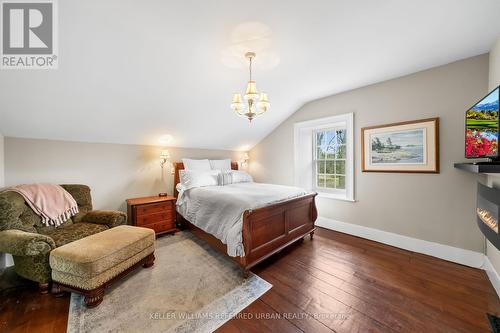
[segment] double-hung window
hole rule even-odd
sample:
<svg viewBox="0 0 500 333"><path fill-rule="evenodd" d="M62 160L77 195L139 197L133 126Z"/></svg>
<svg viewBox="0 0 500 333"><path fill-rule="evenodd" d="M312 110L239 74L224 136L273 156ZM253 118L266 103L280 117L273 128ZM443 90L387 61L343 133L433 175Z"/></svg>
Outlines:
<svg viewBox="0 0 500 333"><path fill-rule="evenodd" d="M320 129L316 130L313 137L315 150L314 151L314 183L313 188L319 191L337 192L346 190L346 130L345 126L340 126L335 128Z"/></svg>
<svg viewBox="0 0 500 333"><path fill-rule="evenodd" d="M320 196L350 201L354 201L354 183L353 142L353 113L301 122L295 124L294 152L295 164L295 185L319 192Z"/></svg>

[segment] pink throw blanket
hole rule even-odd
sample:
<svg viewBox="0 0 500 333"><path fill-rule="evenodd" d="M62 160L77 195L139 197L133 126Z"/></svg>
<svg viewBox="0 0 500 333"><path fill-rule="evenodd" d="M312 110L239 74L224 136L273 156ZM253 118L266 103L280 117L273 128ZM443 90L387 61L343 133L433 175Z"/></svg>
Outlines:
<svg viewBox="0 0 500 333"><path fill-rule="evenodd" d="M28 185L19 185L8 189L9 191L13 191L22 195L28 205L32 208L34 212L42 218L42 222L47 226L59 226L71 217L78 213L78 205L72 196L65 190L61 186L52 184L32 184Z"/></svg>

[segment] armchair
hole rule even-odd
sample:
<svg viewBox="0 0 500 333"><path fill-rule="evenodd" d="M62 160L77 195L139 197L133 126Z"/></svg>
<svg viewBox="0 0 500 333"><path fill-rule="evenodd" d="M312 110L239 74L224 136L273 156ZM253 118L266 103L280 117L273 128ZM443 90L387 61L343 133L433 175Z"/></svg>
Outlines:
<svg viewBox="0 0 500 333"><path fill-rule="evenodd" d="M49 263L50 252L55 248L93 234L124 224L126 220L126 214L118 211L100 210L92 210L90 187L83 185L60 185L73 196L78 205L79 213L58 227L48 227L41 223L41 219L24 201L23 197L18 193L6 191L0 193L0 252L11 253L14 259L15 270L18 275L39 283L40 291L47 292L49 283L51 279L51 271Z"/></svg>

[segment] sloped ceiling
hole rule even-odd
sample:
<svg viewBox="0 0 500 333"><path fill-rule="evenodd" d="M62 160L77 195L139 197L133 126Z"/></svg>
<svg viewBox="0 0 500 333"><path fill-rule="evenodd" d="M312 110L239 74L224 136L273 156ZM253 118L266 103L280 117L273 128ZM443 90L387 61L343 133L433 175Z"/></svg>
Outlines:
<svg viewBox="0 0 500 333"><path fill-rule="evenodd" d="M320 97L385 80L487 52L500 32L500 0L440 0L430 1L396 0L260 1L221 0L213 1L65 0L59 2L59 70L18 70L0 71L0 131L6 136L114 143L157 144L161 134L170 134L173 139L169 144L173 146L246 150L254 145L306 102ZM229 106L233 92L243 91L247 78L247 69L241 51L247 48L258 48L254 73L259 88L268 92L272 107L267 114L250 124L230 111ZM264 41L255 43L251 30L265 35Z"/></svg>

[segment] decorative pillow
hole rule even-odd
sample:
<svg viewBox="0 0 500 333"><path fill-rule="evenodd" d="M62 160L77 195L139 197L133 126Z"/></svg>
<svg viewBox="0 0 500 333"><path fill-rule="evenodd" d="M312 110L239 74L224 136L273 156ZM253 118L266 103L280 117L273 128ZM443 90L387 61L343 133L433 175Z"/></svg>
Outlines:
<svg viewBox="0 0 500 333"><path fill-rule="evenodd" d="M229 159L225 159L223 160L210 160L209 162L212 170L220 170L222 171L231 170L231 160Z"/></svg>
<svg viewBox="0 0 500 333"><path fill-rule="evenodd" d="M234 170L230 170L232 171L223 171L220 175L220 179L219 184L222 185L227 185L236 183L249 182L253 182L253 179L251 175L246 172L242 171Z"/></svg>
<svg viewBox="0 0 500 333"><path fill-rule="evenodd" d="M208 159L202 159L198 160L194 159L182 159L184 166L185 170L202 170L207 171L212 170Z"/></svg>
<svg viewBox="0 0 500 333"><path fill-rule="evenodd" d="M187 190L192 188L208 186L215 186L219 185L219 177L220 171L218 170L200 171L202 170L180 170L179 174L180 176L180 183L183 190Z"/></svg>

